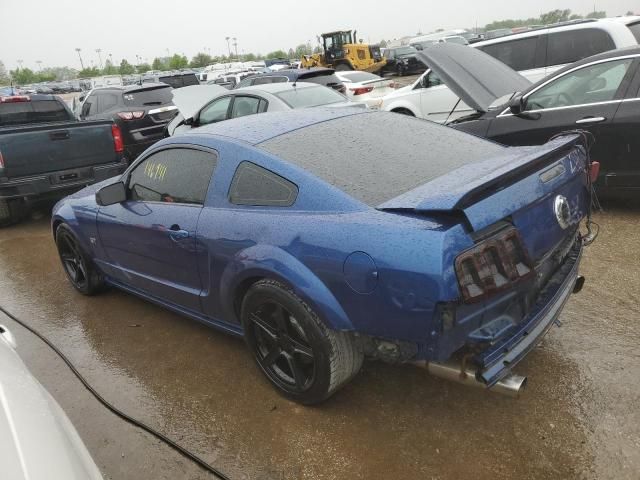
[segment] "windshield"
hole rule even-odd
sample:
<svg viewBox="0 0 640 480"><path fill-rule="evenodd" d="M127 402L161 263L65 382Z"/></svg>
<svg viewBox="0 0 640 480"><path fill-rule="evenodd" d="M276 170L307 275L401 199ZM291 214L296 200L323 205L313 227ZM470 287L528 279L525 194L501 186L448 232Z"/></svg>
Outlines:
<svg viewBox="0 0 640 480"><path fill-rule="evenodd" d="M64 121L69 121L73 119L64 106L62 102L55 100L42 100L35 101L0 103L0 124L1 126Z"/></svg>
<svg viewBox="0 0 640 480"><path fill-rule="evenodd" d="M128 106L146 106L167 104L172 102L172 98L171 87L164 87L129 92L127 93L123 93L124 103Z"/></svg>
<svg viewBox="0 0 640 480"><path fill-rule="evenodd" d="M322 86L313 87L295 88L275 93L275 96L282 100L289 106L294 109L299 108L313 107L338 103L346 101L344 97L332 89Z"/></svg>
<svg viewBox="0 0 640 480"><path fill-rule="evenodd" d="M453 36L449 37L446 37L444 40L449 43L452 43L464 45L468 45L468 42L464 37L460 36Z"/></svg>
<svg viewBox="0 0 640 480"><path fill-rule="evenodd" d="M352 82L363 82L381 79L378 75L366 72L352 71L354 72L341 72L342 76L348 80L345 81Z"/></svg>
<svg viewBox="0 0 640 480"><path fill-rule="evenodd" d="M159 77L159 82L167 84L174 88L180 88L186 86L195 85L199 85L199 82L195 74L186 74L184 75L177 75L165 76Z"/></svg>
<svg viewBox="0 0 640 480"><path fill-rule="evenodd" d="M396 56L413 54L417 53L417 51L414 47L410 46L405 46L407 47L403 47L395 49L394 48L394 53Z"/></svg>

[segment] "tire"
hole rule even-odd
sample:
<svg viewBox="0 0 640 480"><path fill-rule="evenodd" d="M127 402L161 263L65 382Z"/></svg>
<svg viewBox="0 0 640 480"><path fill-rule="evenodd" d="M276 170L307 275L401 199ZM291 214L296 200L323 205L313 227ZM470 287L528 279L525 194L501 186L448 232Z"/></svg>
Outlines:
<svg viewBox="0 0 640 480"><path fill-rule="evenodd" d="M23 199L13 199L11 200L0 200L0 228L12 225L19 222L26 217L28 210L26 203Z"/></svg>
<svg viewBox="0 0 640 480"><path fill-rule="evenodd" d="M67 277L76 290L84 295L91 296L100 292L104 287L104 281L102 276L93 263L82 249L71 230L67 225L61 223L56 230L56 234L55 238L58 251L63 268Z"/></svg>
<svg viewBox="0 0 640 480"><path fill-rule="evenodd" d="M341 63L337 65L336 64L335 71L351 71L353 70L351 66L349 64L345 63Z"/></svg>
<svg viewBox="0 0 640 480"><path fill-rule="evenodd" d="M332 330L326 327L311 308L288 287L274 280L262 280L255 283L243 298L241 316L246 342L262 372L281 394L294 401L306 405L316 404L326 400L358 373L363 361L363 355L350 333Z"/></svg>
<svg viewBox="0 0 640 480"><path fill-rule="evenodd" d="M398 77L400 77L404 76L404 70L403 66L399 64L397 67L397 73L396 73Z"/></svg>

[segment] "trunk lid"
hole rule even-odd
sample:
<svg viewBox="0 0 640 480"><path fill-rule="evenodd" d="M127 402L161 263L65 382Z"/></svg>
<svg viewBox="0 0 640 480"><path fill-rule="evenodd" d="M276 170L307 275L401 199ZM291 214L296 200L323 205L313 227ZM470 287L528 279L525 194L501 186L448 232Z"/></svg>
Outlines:
<svg viewBox="0 0 640 480"><path fill-rule="evenodd" d="M462 45L447 42L434 45L418 53L418 58L436 73L443 83L468 105L480 112L487 112L492 103L498 98L505 95L523 91L531 85L530 81L503 63L478 49Z"/></svg>
<svg viewBox="0 0 640 480"><path fill-rule="evenodd" d="M576 135L567 135L536 147L512 147L499 154L481 162L466 165L434 179L379 206L380 210L407 211L423 214L462 214L470 230L478 232L508 218L523 234L523 239L532 257L537 259L572 231L586 214L589 207L586 170L586 156L582 148L576 148L581 138ZM569 219L557 219L555 202L559 196L566 200L569 211L559 214L568 215ZM568 221L568 226L560 225L564 220Z"/></svg>

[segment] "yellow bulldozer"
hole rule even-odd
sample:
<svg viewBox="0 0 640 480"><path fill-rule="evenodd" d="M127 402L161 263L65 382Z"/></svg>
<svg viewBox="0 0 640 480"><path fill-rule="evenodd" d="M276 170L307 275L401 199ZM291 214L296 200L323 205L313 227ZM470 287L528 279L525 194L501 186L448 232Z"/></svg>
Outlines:
<svg viewBox="0 0 640 480"><path fill-rule="evenodd" d="M318 39L322 38L321 45L322 43L323 53L317 53L310 55L306 55L301 59L301 68L322 67L328 67L339 71L354 70L366 71L374 73L380 70L387 62L381 54L379 46L358 43L355 30L353 31L338 31L322 34Z"/></svg>

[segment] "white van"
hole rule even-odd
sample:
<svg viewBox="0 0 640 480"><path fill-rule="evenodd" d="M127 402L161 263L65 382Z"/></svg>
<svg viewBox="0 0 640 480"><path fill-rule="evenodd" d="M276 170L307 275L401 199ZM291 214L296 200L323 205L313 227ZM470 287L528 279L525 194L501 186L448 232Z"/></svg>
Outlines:
<svg viewBox="0 0 640 480"><path fill-rule="evenodd" d="M585 20L559 25L549 26L475 43L470 46L481 50L506 64L534 83L551 74L568 64L602 52L640 44L640 15L597 20ZM472 113L472 109L458 99L428 68L425 73L411 85L397 90L381 100L377 108L384 110L407 114L441 123Z"/></svg>

